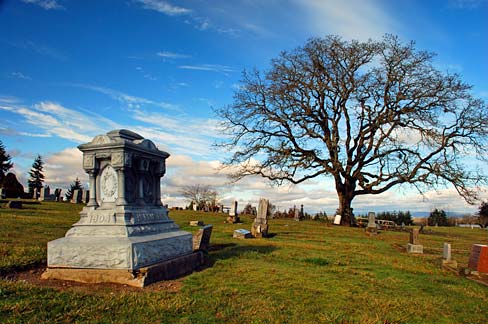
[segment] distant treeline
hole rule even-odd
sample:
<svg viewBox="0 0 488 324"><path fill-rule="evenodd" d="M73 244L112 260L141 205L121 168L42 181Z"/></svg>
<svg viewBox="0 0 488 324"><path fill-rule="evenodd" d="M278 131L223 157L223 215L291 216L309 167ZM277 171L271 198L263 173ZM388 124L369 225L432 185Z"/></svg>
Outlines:
<svg viewBox="0 0 488 324"><path fill-rule="evenodd" d="M377 212L375 216L376 216L376 219L381 220L385 220L394 221L397 225L401 225L403 223L406 225L413 225L413 222L412 217L410 211L385 211L381 212ZM363 215L364 214L358 214L360 215L356 215L356 217L360 217L367 218L368 216L367 214Z"/></svg>

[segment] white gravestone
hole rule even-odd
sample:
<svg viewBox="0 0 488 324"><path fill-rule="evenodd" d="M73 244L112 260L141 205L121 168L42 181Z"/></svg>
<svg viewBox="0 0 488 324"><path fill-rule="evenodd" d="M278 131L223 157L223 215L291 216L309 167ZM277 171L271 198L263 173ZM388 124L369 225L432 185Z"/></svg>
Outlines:
<svg viewBox="0 0 488 324"><path fill-rule="evenodd" d="M333 221L334 225L340 225L341 221L341 215L335 215L334 222Z"/></svg>

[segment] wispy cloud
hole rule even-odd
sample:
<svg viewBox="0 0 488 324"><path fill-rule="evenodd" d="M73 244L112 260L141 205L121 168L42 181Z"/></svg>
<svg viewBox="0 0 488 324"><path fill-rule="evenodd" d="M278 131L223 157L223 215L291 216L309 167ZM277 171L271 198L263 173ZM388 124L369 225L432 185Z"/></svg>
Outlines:
<svg viewBox="0 0 488 324"><path fill-rule="evenodd" d="M4 39L0 39L0 42L7 44L10 46L34 52L40 55L52 58L57 60L64 61L68 59L66 55L54 48L41 44L36 43L32 41L26 40L28 41L12 41Z"/></svg>
<svg viewBox="0 0 488 324"><path fill-rule="evenodd" d="M155 106L169 110L178 111L180 110L179 106L174 104L163 102L159 102L149 99L141 97L134 96L115 90L108 88L90 85L80 84L69 84L72 86L83 88L98 92L107 95L116 100L124 103L130 108L139 108L143 105L150 105Z"/></svg>
<svg viewBox="0 0 488 324"><path fill-rule="evenodd" d="M311 0L307 1L293 0L298 7L304 12L308 27L314 34L322 36L325 34L337 34L348 38L355 39L365 40L369 38L376 38L387 33L395 33L398 29L398 22L386 11L381 2L376 0L368 1L345 0L339 1L331 1Z"/></svg>
<svg viewBox="0 0 488 324"><path fill-rule="evenodd" d="M161 51L156 54L157 56L169 59L180 59L189 58L192 56L185 54L178 53L167 51Z"/></svg>
<svg viewBox="0 0 488 324"><path fill-rule="evenodd" d="M15 71L17 72L13 72L10 74L10 78L16 79L27 80L31 80L32 78L30 76L26 75L21 72Z"/></svg>
<svg viewBox="0 0 488 324"><path fill-rule="evenodd" d="M448 6L452 9L475 9L487 4L488 4L488 0L449 0Z"/></svg>
<svg viewBox="0 0 488 324"><path fill-rule="evenodd" d="M163 14L171 16L182 15L191 13L191 10L186 8L180 7L173 5L167 1L159 0L136 0L136 2L141 4L144 9L154 10Z"/></svg>
<svg viewBox="0 0 488 324"><path fill-rule="evenodd" d="M0 109L23 117L24 122L35 127L34 130L39 130L39 133L18 131L19 135L38 137L58 137L80 143L89 141L103 129L108 130L121 127L116 123L93 112L84 111L82 112L67 108L57 103L47 101L45 102L40 102L30 107L18 105L0 105Z"/></svg>
<svg viewBox="0 0 488 324"><path fill-rule="evenodd" d="M231 73L236 71L235 68L228 66L224 65L212 64L202 64L198 65L184 65L178 66L178 68L183 69L192 70L207 71L225 73Z"/></svg>
<svg viewBox="0 0 488 324"><path fill-rule="evenodd" d="M56 0L22 0L24 3L33 4L38 6L46 10L55 10L64 9L64 7Z"/></svg>

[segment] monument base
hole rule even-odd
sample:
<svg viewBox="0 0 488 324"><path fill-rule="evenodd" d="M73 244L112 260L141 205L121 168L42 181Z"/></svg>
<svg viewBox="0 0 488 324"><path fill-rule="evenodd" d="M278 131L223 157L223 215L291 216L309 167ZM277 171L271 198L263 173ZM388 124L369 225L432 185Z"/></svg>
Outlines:
<svg viewBox="0 0 488 324"><path fill-rule="evenodd" d="M252 228L251 229L251 233L254 238L267 238L268 236L268 226L267 224L263 224L259 225L253 224Z"/></svg>
<svg viewBox="0 0 488 324"><path fill-rule="evenodd" d="M415 244L408 243L407 246L407 251L408 253L419 254L423 254L423 245Z"/></svg>
<svg viewBox="0 0 488 324"><path fill-rule="evenodd" d="M111 269L59 268L47 268L45 272L41 275L41 279L67 280L85 283L112 283L123 284L136 287L144 287L150 284L158 281L175 279L189 274L200 267L204 264L204 256L202 252L198 251L193 253L182 256L135 270Z"/></svg>

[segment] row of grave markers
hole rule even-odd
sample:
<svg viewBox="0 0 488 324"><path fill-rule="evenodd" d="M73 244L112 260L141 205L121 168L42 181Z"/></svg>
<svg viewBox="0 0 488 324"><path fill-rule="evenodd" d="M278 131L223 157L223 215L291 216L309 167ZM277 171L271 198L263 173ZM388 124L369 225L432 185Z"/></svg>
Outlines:
<svg viewBox="0 0 488 324"><path fill-rule="evenodd" d="M50 192L50 188L51 187L47 186L40 189L34 189L33 198L42 201L54 201L59 202L63 201L62 194L62 189L57 187L52 195ZM88 203L89 200L90 190L77 189L73 191L73 195L70 201L72 203Z"/></svg>

